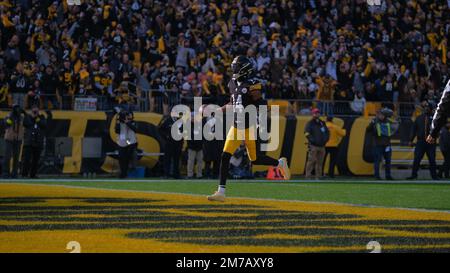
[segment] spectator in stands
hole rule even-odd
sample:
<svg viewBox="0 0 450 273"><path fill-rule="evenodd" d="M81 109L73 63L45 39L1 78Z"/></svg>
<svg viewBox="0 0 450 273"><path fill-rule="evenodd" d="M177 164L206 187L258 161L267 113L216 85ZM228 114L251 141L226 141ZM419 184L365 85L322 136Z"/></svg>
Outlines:
<svg viewBox="0 0 450 273"><path fill-rule="evenodd" d="M217 79L214 82L213 77L213 75L214 74L210 73L206 75L206 80L203 80L202 89L202 94L208 98L208 102L212 104L218 104L219 98L219 96L225 94L225 90L222 84L221 86Z"/></svg>
<svg viewBox="0 0 450 273"><path fill-rule="evenodd" d="M346 130L333 123L333 117L328 115L326 125L329 131L329 135L330 135L329 139L325 146L326 151L324 159L325 158L326 160L327 155L331 156L330 157L329 164L328 175L330 178L334 178L334 172L336 164L338 157L339 151L338 147L341 140L346 134ZM324 161L325 164L325 160Z"/></svg>
<svg viewBox="0 0 450 273"><path fill-rule="evenodd" d="M306 124L305 129L305 135L308 141L308 157L306 167L306 178L310 178L314 169L316 179L320 179L324 173L322 171L324 158L326 153L325 146L329 139L330 133L325 123L320 118L320 110L315 107L312 111L312 119Z"/></svg>
<svg viewBox="0 0 450 273"><path fill-rule="evenodd" d="M13 107L11 112L6 116L5 121L5 135L4 133L5 147L2 168L3 178L10 178L12 179L17 178L18 172L18 163L20 150L22 143L24 130L23 127L23 115L24 111L19 105L15 104Z"/></svg>
<svg viewBox="0 0 450 273"><path fill-rule="evenodd" d="M431 144L426 142L426 139L430 132L433 116L433 109L430 105L428 101L424 101L420 104L424 112L416 118L413 125L412 131L411 142L412 147L413 145L413 141L417 136L417 139L414 151L414 161L411 176L407 178L410 180L417 179L419 168L424 155L426 154L428 158L429 164L429 168L431 176L433 180L438 180L436 169L436 144Z"/></svg>
<svg viewBox="0 0 450 273"><path fill-rule="evenodd" d="M190 47L190 41L188 40L183 40L180 42L181 44L178 48L175 66L178 68L182 68L184 72L185 71L189 71L189 67L192 66L190 62L194 60L196 56L195 55L195 51L194 49Z"/></svg>
<svg viewBox="0 0 450 273"><path fill-rule="evenodd" d="M318 105L322 115L333 115L333 109L334 105L333 102L335 94L335 90L337 83L332 77L330 74L327 74L323 77L319 76L316 80L316 82L318 85L318 90L317 95Z"/></svg>
<svg viewBox="0 0 450 273"><path fill-rule="evenodd" d="M24 134L24 138L22 156L22 170L21 174L23 178L37 178L36 176L41 153L44 146L44 140L45 136L49 123L52 118L52 114L48 109L47 116L45 116L39 112L39 105L35 104L31 106L31 114L26 113L23 120Z"/></svg>
<svg viewBox="0 0 450 273"><path fill-rule="evenodd" d="M44 108L49 110L49 101L54 109L60 109L60 93L58 95L60 82L58 76L55 74L52 66L48 65L45 69L45 73L43 75L41 79L41 86Z"/></svg>
<svg viewBox="0 0 450 273"><path fill-rule="evenodd" d="M415 90L415 101L439 97L448 76L448 60L447 38L450 30L446 1L416 1L412 4L395 1L385 1L381 7L355 4L351 0L335 1L246 1L194 2L175 0L155 2L137 0L133 1L90 1L79 6L69 6L66 1L40 1L30 9L12 0L3 5L0 31L2 35L0 63L9 80L16 72L16 65L27 62L42 66L50 65L59 71L64 59L69 61L76 80L75 89L88 96L95 88L94 68L88 65L96 59L101 67L106 63L114 76L112 91L119 87L125 74L130 74L136 67L139 72L147 62L152 70L145 76L150 86L159 80L164 89L172 89L173 83L164 79L169 69L192 85L191 80L195 79L200 87L207 78L203 76L211 72L220 75L226 84L230 76L226 69L235 55L245 54L255 62L258 73L263 79L266 98L292 98L291 94L309 94L304 99L314 98L338 101L344 100L346 106L359 91L367 101L374 101L411 102L411 90ZM284 85L278 80L286 78L296 80L298 68L305 72L304 82ZM25 93L36 79L41 80L38 70L27 75L26 87L19 81ZM23 106L23 97L10 80L9 85L15 102ZM331 90L314 81L323 79L321 75L329 75L333 82ZM401 113L407 115L414 112L402 106ZM327 103L321 106L324 113L331 113ZM138 77L131 77L133 85L142 80ZM340 112L352 111L346 108L335 107Z"/></svg>
<svg viewBox="0 0 450 273"><path fill-rule="evenodd" d="M30 79L25 73L24 68L22 63L18 62L16 65L15 71L12 74L10 78L10 82L9 84L13 102L13 104L17 104L19 107L23 108L25 107L26 97L30 84Z"/></svg>
<svg viewBox="0 0 450 273"><path fill-rule="evenodd" d="M49 44L46 42L45 42L37 49L36 54L37 64L40 65L47 66L51 63L50 62L51 55L55 55L56 53L53 48L51 48Z"/></svg>
<svg viewBox="0 0 450 273"><path fill-rule="evenodd" d="M366 99L364 97L362 92L357 92L355 95L354 99L350 104L351 109L355 114L362 115L364 112L365 107L366 103Z"/></svg>
<svg viewBox="0 0 450 273"><path fill-rule="evenodd" d="M3 109L8 108L10 105L10 99L11 101L10 94L10 89L8 81L6 77L6 72L5 74L4 70L0 70L0 108Z"/></svg>
<svg viewBox="0 0 450 273"><path fill-rule="evenodd" d="M26 108L30 108L35 105L40 105L41 91L41 85L40 81L36 79L34 82L34 83L30 88L30 90L27 95L27 101L26 105L29 106Z"/></svg>
<svg viewBox="0 0 450 273"><path fill-rule="evenodd" d="M377 180L381 180L380 171L380 165L382 158L384 158L385 166L385 180L393 180L391 173L391 160L392 154L391 139L392 137L398 129L399 123L390 119L393 115L393 111L387 108L383 108L377 112L377 116L371 121L367 128L367 133L371 134L373 138L374 144L373 154L374 158L374 176Z"/></svg>
<svg viewBox="0 0 450 273"><path fill-rule="evenodd" d="M62 109L67 110L68 110L72 109L73 99L73 97L75 93L75 81L76 81L74 69L72 68L71 63L69 59L65 59L63 62L63 67L60 69L59 74L59 79L61 84L60 88L62 88L60 92L62 97Z"/></svg>
<svg viewBox="0 0 450 273"><path fill-rule="evenodd" d="M4 60L5 65L8 70L12 70L21 60L22 59L21 52L20 48L18 47L20 40L18 35L13 35L7 45L3 54ZM4 48L3 46L2 44L2 48Z"/></svg>
<svg viewBox="0 0 450 273"><path fill-rule="evenodd" d="M441 151L444 158L444 161L439 171L438 177L442 178L444 177L448 179L449 178L450 178L450 129L450 123L446 123L448 124L442 128L440 132L440 136L439 141Z"/></svg>

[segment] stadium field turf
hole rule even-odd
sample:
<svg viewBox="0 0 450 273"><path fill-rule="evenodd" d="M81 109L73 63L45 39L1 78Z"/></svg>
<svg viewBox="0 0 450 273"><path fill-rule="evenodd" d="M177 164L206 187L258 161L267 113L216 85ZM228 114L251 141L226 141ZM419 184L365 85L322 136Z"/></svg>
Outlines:
<svg viewBox="0 0 450 273"><path fill-rule="evenodd" d="M227 187L227 195L231 197L242 197L266 199L329 202L374 206L426 209L435 210L450 210L450 181L403 181L385 182L381 181L349 179L350 180L320 181L294 180L296 182L274 182L262 180L230 180ZM20 183L44 184L113 189L144 191L149 191L206 195L210 194L217 189L217 181L213 180L162 180L158 179L142 180L94 179L90 180L84 179L77 180L69 179L48 179L46 180L15 180L9 182Z"/></svg>
<svg viewBox="0 0 450 273"><path fill-rule="evenodd" d="M4 181L0 183L0 252L69 252L67 244L74 241L79 244L81 252L369 252L367 244L375 240L383 252L450 252L450 204L448 200L450 184L425 182L409 183L398 181L394 184L378 183L369 181L313 182L281 182L229 181L227 203L210 203L204 197L216 188L216 181L158 180L47 180Z"/></svg>

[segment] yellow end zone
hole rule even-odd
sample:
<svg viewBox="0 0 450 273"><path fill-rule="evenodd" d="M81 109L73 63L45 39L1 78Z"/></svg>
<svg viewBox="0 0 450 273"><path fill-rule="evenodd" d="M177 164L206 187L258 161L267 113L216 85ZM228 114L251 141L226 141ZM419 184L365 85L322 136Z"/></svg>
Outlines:
<svg viewBox="0 0 450 273"><path fill-rule="evenodd" d="M48 185L0 184L0 252L70 252L66 248L68 242L74 241L79 242L82 252L299 252L336 251L369 252L366 247L370 241L378 241L385 252L392 251L435 251L446 252L450 250L450 213L388 208L375 208L346 205L299 202L229 198L225 204L210 203L202 196L93 189Z"/></svg>

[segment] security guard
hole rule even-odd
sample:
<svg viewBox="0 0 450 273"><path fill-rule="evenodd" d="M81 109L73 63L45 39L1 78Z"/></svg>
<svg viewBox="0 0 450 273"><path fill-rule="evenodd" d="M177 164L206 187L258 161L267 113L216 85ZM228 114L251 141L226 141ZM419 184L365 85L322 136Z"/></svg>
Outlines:
<svg viewBox="0 0 450 273"><path fill-rule="evenodd" d="M375 146L373 151L374 153L374 175L376 179L381 180L380 173L380 164L383 157L385 161L385 176L386 180L393 180L391 173L391 162L392 154L391 139L392 137L398 129L398 125L399 125L397 121L391 121L390 118L393 114L393 111L387 108L384 108L377 112L377 116L372 121L367 128L368 133L372 134L374 141Z"/></svg>

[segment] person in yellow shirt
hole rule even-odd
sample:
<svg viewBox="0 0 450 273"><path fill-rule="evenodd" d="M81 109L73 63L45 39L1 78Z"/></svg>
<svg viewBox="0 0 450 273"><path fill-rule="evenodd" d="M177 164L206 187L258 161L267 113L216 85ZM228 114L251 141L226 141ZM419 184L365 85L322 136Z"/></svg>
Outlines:
<svg viewBox="0 0 450 273"><path fill-rule="evenodd" d="M326 125L330 133L330 137L325 147L326 147L326 150L325 159L329 153L330 157L328 175L330 178L334 178L334 170L336 165L339 149L338 151L338 146L342 139L346 134L346 130L341 128L333 122L333 118L332 116L328 116L327 118Z"/></svg>
<svg viewBox="0 0 450 273"><path fill-rule="evenodd" d="M335 90L338 83L328 74L323 77L319 77L316 79L316 83L318 86L318 90L316 98L318 101L318 108L320 109L321 113L321 114L328 115L332 115L333 113L333 103Z"/></svg>

